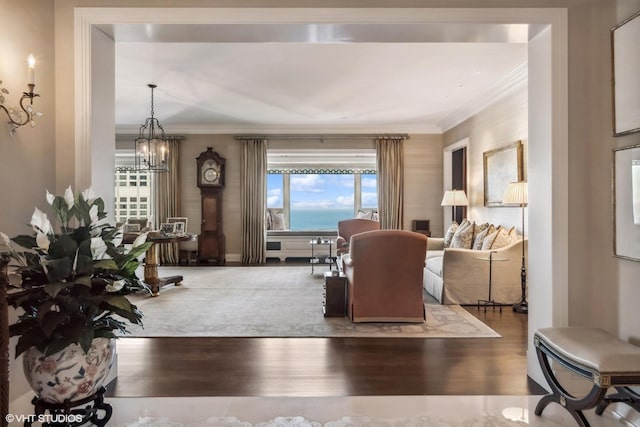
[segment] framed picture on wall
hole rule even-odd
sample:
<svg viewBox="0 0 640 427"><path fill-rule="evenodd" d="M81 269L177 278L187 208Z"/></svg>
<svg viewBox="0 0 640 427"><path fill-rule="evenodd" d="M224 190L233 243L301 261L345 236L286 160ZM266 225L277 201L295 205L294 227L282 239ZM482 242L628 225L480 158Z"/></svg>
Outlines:
<svg viewBox="0 0 640 427"><path fill-rule="evenodd" d="M483 157L484 189L484 206L489 207L494 207L503 206L502 200L506 189L509 183L523 180L523 146L521 140L514 143L497 149L484 152Z"/></svg>
<svg viewBox="0 0 640 427"><path fill-rule="evenodd" d="M640 261L640 144L629 147L614 149L613 153L614 223L614 254L618 257L631 260Z"/></svg>
<svg viewBox="0 0 640 427"><path fill-rule="evenodd" d="M640 71L640 49L637 44L640 39L640 11L611 29L612 72L613 114L613 135L618 136L640 132L640 84L638 78Z"/></svg>

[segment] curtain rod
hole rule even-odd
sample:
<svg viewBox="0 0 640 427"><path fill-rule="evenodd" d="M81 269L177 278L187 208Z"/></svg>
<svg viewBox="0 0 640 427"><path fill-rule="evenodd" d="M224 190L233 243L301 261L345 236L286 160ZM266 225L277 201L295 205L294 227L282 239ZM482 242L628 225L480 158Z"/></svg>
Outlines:
<svg viewBox="0 0 640 427"><path fill-rule="evenodd" d="M407 134L248 134L244 135L235 135L234 140L263 139L318 139L322 140L327 139L404 139L408 140L411 137Z"/></svg>

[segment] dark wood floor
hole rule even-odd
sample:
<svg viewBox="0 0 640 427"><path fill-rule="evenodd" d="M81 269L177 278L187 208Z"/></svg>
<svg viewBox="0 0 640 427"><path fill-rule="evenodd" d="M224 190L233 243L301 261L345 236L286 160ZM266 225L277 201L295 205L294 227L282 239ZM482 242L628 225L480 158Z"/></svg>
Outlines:
<svg viewBox="0 0 640 427"><path fill-rule="evenodd" d="M381 395L513 395L542 394L543 390L527 378L526 369L527 316L513 312L508 306L501 311L489 309L485 312L469 306L468 311L497 331L503 338L479 339L323 338L123 338L118 341L118 379L108 392L113 396L125 397L140 396L310 396Z"/></svg>

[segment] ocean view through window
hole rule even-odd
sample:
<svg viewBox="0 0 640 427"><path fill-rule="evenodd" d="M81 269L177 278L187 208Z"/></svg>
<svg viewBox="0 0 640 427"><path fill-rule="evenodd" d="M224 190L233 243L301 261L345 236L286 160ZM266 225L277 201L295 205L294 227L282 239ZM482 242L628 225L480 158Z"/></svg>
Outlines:
<svg viewBox="0 0 640 427"><path fill-rule="evenodd" d="M337 230L337 221L354 218L359 209L377 210L377 202L376 149L350 149L269 149L267 155L267 207L270 219L275 214L281 215L288 231L315 231Z"/></svg>
<svg viewBox="0 0 640 427"><path fill-rule="evenodd" d="M376 174L331 173L333 174L310 173L272 174L267 176L267 208L283 208L288 215L289 230L336 230L338 221L345 219L353 218L357 209L364 208L377 209Z"/></svg>

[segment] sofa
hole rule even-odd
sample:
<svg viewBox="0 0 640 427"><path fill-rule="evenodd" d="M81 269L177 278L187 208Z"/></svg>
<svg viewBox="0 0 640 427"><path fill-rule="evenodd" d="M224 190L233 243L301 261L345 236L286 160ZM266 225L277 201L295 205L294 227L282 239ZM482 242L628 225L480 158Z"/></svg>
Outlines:
<svg viewBox="0 0 640 427"><path fill-rule="evenodd" d="M461 248L444 247L444 238L432 238L428 239L427 253L424 272L423 285L426 292L442 304L476 305L479 300L487 300L489 296L489 269L491 264L491 299L504 304L510 304L518 302L521 296L521 282L522 244L525 248L525 261L527 258L527 239L519 239L505 246L495 249L482 250ZM491 253L493 260L490 264L488 260Z"/></svg>
<svg viewBox="0 0 640 427"><path fill-rule="evenodd" d="M427 244L427 237L421 234L402 230L379 230L360 233L350 237L350 251L342 257L342 267L348 281L347 302L349 318L354 322L425 322L425 310L422 287Z"/></svg>

